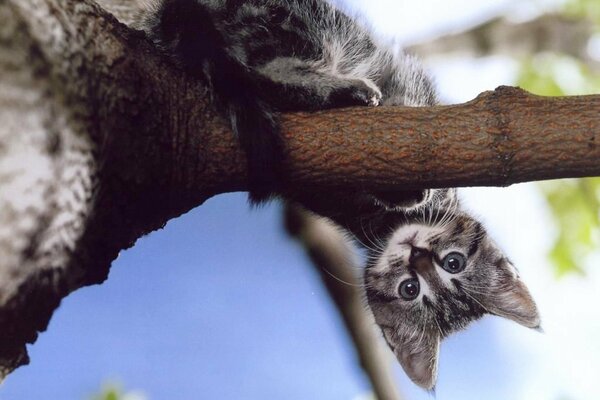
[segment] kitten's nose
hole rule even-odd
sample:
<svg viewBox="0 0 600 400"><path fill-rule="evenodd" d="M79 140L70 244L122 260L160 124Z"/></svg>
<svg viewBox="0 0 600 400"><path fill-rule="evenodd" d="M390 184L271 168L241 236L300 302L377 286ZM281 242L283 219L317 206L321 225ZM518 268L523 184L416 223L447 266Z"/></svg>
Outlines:
<svg viewBox="0 0 600 400"><path fill-rule="evenodd" d="M432 253L426 249L415 247L411 247L411 253L409 257L409 268L415 271L427 281L429 285L438 286L437 282L438 278L432 260Z"/></svg>
<svg viewBox="0 0 600 400"><path fill-rule="evenodd" d="M409 258L409 263L413 263L416 259L423 257L428 257L429 255L429 251L425 249L417 247L412 246L411 248L411 252Z"/></svg>

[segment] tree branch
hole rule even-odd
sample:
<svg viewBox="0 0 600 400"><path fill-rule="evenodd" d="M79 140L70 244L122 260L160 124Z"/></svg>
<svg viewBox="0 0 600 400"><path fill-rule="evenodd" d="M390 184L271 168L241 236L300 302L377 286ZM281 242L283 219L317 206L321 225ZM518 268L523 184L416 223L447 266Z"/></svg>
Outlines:
<svg viewBox="0 0 600 400"><path fill-rule="evenodd" d="M3 114L0 130L0 223L10 229L0 232L0 376L26 361L25 343L34 341L38 331L44 330L52 313L63 297L77 288L105 280L111 261L143 235L219 193L246 189L245 156L224 120L212 108L206 88L168 63L141 33L128 28L90 0L0 0L0 104ZM280 117L287 146L285 168L289 193L304 192L363 191L473 185L505 185L523 181L599 174L600 96L551 98L536 97L514 88L499 88L463 105L422 108L392 107L343 109L314 113L290 113Z"/></svg>
<svg viewBox="0 0 600 400"><path fill-rule="evenodd" d="M597 175L600 171L600 165L597 161L600 150L596 142L600 126L600 96L544 97L534 96L516 88L501 87L492 92L485 92L474 100L465 104L424 108L390 107L335 110L310 114L292 114L283 116L283 125L288 151L287 157L290 183L297 185L318 185L329 187L361 187L368 190L488 185L503 186L519 182L556 178Z"/></svg>
<svg viewBox="0 0 600 400"><path fill-rule="evenodd" d="M361 366L368 376L372 384L374 394L378 400L403 400L396 387L391 369L390 358L385 356L384 349L380 337L377 333L374 319L372 315L366 311L366 304L363 300L362 281L359 276L359 269L354 256L354 249L350 248L343 233L336 229L332 223L307 211L299 206L287 203L285 211L286 228L289 234L302 244L316 269L335 304L357 351Z"/></svg>

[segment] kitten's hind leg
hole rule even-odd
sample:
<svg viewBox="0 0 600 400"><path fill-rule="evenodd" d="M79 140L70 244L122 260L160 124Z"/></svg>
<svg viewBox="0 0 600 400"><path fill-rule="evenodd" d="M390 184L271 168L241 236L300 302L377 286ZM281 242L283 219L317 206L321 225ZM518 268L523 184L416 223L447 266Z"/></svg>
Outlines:
<svg viewBox="0 0 600 400"><path fill-rule="evenodd" d="M228 40L222 19L211 6L210 2L197 0L161 0L151 13L147 15L143 27L149 37L188 74L202 80L211 90L215 105L223 115L227 117L247 156L249 196L252 203L258 204L275 196L279 191L283 181L282 159L283 155L283 142L281 138L276 114L269 103L260 98L260 81L265 80L237 59L227 46Z"/></svg>
<svg viewBox="0 0 600 400"><path fill-rule="evenodd" d="M380 104L382 95L378 87L370 79L342 75L319 70L318 66L315 62L302 60L290 57L279 57L255 69L266 79L261 83L265 86L263 93L269 103L281 111L302 110L315 110L331 108L355 106L376 106Z"/></svg>

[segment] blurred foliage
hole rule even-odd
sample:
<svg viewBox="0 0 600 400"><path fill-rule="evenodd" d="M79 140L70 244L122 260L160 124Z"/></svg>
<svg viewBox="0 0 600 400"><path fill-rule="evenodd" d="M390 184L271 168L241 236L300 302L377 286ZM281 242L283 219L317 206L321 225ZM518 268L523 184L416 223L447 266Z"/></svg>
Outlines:
<svg viewBox="0 0 600 400"><path fill-rule="evenodd" d="M540 95L552 96L573 95L579 95L600 93L600 73L591 70L588 66L580 61L570 56L547 53L540 53L522 61L518 85L531 92Z"/></svg>
<svg viewBox="0 0 600 400"><path fill-rule="evenodd" d="M559 276L569 273L584 273L583 265L588 255L598 248L600 233L600 178L587 178L542 182L538 185L544 194L557 224L558 230L557 238L549 255ZM534 94L552 96L600 93L600 74L591 70L579 60L563 55L542 53L537 54L522 62L518 85ZM568 0L564 9L566 14L582 18L588 18L600 25L600 0Z"/></svg>
<svg viewBox="0 0 600 400"><path fill-rule="evenodd" d="M146 400L146 397L142 393L135 391L128 392L124 392L120 385L114 384L108 384L104 385L100 393L94 395L90 397L90 400Z"/></svg>
<svg viewBox="0 0 600 400"><path fill-rule="evenodd" d="M600 178L574 179L544 182L539 185L547 200L559 227L558 236L550 253L550 257L559 276L572 272L583 272L582 264L588 254L598 248L600 232Z"/></svg>
<svg viewBox="0 0 600 400"><path fill-rule="evenodd" d="M588 18L596 23L600 24L600 0L568 0L564 6L564 13L570 16L584 18Z"/></svg>

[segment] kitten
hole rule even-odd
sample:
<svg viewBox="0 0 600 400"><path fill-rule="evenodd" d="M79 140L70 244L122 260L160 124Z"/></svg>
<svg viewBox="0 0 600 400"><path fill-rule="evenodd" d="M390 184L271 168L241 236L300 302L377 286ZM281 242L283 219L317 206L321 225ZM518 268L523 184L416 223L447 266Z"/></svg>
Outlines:
<svg viewBox="0 0 600 400"><path fill-rule="evenodd" d="M247 154L251 200L259 203L280 190L284 172L281 165L284 147L277 122L277 112L362 105L369 106L386 105L429 106L437 102L431 81L413 57L381 45L359 24L321 0L164 0L157 3L142 19L141 26L158 46L188 73L202 80L210 87L217 107L227 117ZM436 378L438 347L441 339L487 313L504 316L529 327L538 327L539 319L535 305L513 266L487 235L480 224L459 208L454 189L436 189L426 191L366 194L359 191L320 198L318 194L297 193L294 198L349 230L365 244L373 240L382 245L383 250L369 250L369 262L365 274L367 300L387 342L412 380L424 388L432 388Z"/></svg>
<svg viewBox="0 0 600 400"><path fill-rule="evenodd" d="M263 201L279 191L284 172L281 163L284 146L280 136L276 111L303 110L307 111L346 106L375 106L379 104L430 105L435 104L435 95L430 81L417 62L410 57L377 45L364 28L322 0L164 0L155 4L138 23L151 39L188 73L201 79L210 87L218 108L227 116L247 155L249 175L250 199L256 202Z"/></svg>
<svg viewBox="0 0 600 400"><path fill-rule="evenodd" d="M540 320L536 305L513 265L488 235L482 225L460 208L455 189L428 190L427 198L416 206L389 208L369 220L368 231L371 235L361 234L363 243L382 243L381 247L369 249L369 259L364 278L368 303L387 342L411 380L424 388L431 389L435 385L440 341L451 333L463 329L470 323L487 313L505 317L530 328L539 328Z"/></svg>

